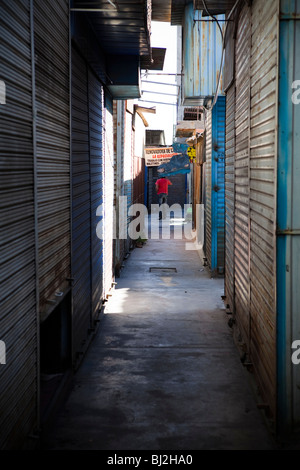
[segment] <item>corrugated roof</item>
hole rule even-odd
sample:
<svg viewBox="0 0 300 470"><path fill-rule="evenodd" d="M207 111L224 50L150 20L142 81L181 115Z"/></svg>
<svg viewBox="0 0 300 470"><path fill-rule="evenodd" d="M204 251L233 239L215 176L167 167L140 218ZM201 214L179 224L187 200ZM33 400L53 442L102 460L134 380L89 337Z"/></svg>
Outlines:
<svg viewBox="0 0 300 470"><path fill-rule="evenodd" d="M152 0L152 20L155 21L166 22L170 22L171 20L171 0Z"/></svg>
<svg viewBox="0 0 300 470"><path fill-rule="evenodd" d="M76 15L86 15L87 18L102 48L106 54L113 54L136 55L141 56L146 55L150 55L151 4L151 0L98 0L97 2L86 0L74 0L71 10Z"/></svg>

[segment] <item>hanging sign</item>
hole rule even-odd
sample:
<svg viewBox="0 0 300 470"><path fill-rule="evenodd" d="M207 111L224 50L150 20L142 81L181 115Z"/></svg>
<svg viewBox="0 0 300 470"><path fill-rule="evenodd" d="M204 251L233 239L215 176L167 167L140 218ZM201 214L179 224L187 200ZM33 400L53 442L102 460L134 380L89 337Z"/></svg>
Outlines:
<svg viewBox="0 0 300 470"><path fill-rule="evenodd" d="M159 147L155 148L151 147L147 147L144 152L145 158L145 162L146 166L150 167L162 165L160 164L164 163L168 163L173 156L175 155L179 155L179 153L175 152L174 153L173 147Z"/></svg>

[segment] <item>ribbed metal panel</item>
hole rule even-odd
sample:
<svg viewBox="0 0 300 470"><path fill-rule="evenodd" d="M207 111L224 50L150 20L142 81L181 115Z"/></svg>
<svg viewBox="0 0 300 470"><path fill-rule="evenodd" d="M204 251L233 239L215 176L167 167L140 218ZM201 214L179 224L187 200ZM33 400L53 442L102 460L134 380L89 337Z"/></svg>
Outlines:
<svg viewBox="0 0 300 470"><path fill-rule="evenodd" d="M210 110L207 114L206 127L206 154L205 177L205 254L208 261L209 265L211 265L212 250L212 186L211 182L212 174L212 114Z"/></svg>
<svg viewBox="0 0 300 470"><path fill-rule="evenodd" d="M34 4L34 26L36 78L37 145L38 179L38 217L39 239L39 274L40 310L42 314L46 314L49 304L55 297L55 291L63 291L67 289L70 276L70 142L69 119L69 8L68 1L50 2L44 0Z"/></svg>
<svg viewBox="0 0 300 470"><path fill-rule="evenodd" d="M107 97L104 113L105 143L104 172L104 259L104 296L107 296L112 286L113 278L113 230L114 218L113 213L114 191L114 160L113 137L113 113L112 104Z"/></svg>
<svg viewBox="0 0 300 470"><path fill-rule="evenodd" d="M224 96L219 96L217 101L212 111L213 115L212 130L212 231L213 249L211 265L212 269L216 271L220 274L224 274L225 260L225 126L226 104L226 100Z"/></svg>
<svg viewBox="0 0 300 470"><path fill-rule="evenodd" d="M220 96L215 105L207 114L206 131L206 229L206 256L211 270L215 273L224 273L225 228L225 178L224 174L225 170L225 110L226 104L224 96Z"/></svg>
<svg viewBox="0 0 300 470"><path fill-rule="evenodd" d="M129 212L130 207L133 203L133 144L132 121L132 115L127 112L125 116L125 143L124 166L124 178L125 184L124 191L127 198L127 215ZM127 252L130 247L132 242L128 236L125 244ZM131 222L131 217L128 215L127 218L127 226Z"/></svg>
<svg viewBox="0 0 300 470"><path fill-rule="evenodd" d="M274 414L276 399L276 290L276 257L275 253L276 241L276 160L277 156L276 143L277 113L277 82L278 76L277 59L278 37L277 33L278 19L277 9L278 2L270 0L263 2L255 0L252 7L252 39L251 62L251 115L250 152L250 208L251 230L250 272L251 280L251 358L262 386L263 393L268 399L269 404Z"/></svg>
<svg viewBox="0 0 300 470"><path fill-rule="evenodd" d="M77 50L73 43L72 52L72 267L73 289L73 357L75 364L80 362L80 358L89 343L90 333L99 314L103 296L103 241L100 234L96 232L99 221L99 209L103 202L103 127L102 123L103 115L103 90L99 81L89 67L85 59Z"/></svg>
<svg viewBox="0 0 300 470"><path fill-rule="evenodd" d="M91 301L92 297L91 284L91 239L90 174L89 139L88 81L88 73L86 63L73 46L72 51L72 276L74 280L73 289L73 352L78 354L84 350L84 346L91 323Z"/></svg>
<svg viewBox="0 0 300 470"><path fill-rule="evenodd" d="M236 98L235 121L236 147L235 170L235 280L235 289L236 311L238 322L244 340L248 345L249 339L249 322L250 296L249 292L250 288L249 279L249 251L250 247L249 242L249 140L250 118L250 56L251 34L251 10L246 4L241 13L238 24L236 43Z"/></svg>
<svg viewBox="0 0 300 470"><path fill-rule="evenodd" d="M114 102L113 110L114 128L114 145L115 161L114 184L114 205L116 217L116 237L114 241L114 266L116 275L119 275L120 270L125 254L125 241L123 237L123 227L126 227L126 213L123 209L122 203L120 206L120 198L124 197L124 157L125 135L125 112L126 101L119 100Z"/></svg>
<svg viewBox="0 0 300 470"><path fill-rule="evenodd" d="M300 166L299 162L300 152L300 141L299 124L300 118L299 87L298 82L300 74L300 1L282 0L280 4L280 35L279 39L280 49L278 131L278 162L277 227L278 231L277 244L277 346L278 374L277 378L278 388L278 428L281 436L290 432L299 431L300 421L300 367L298 363L299 357L299 346L295 347L294 341L300 341L300 318L299 314L300 298L299 280L300 254Z"/></svg>
<svg viewBox="0 0 300 470"><path fill-rule="evenodd" d="M0 2L0 50L1 64L0 79L6 83L6 104L0 106L0 160L1 182L0 186L1 200L0 212L1 250L1 260L0 339L6 344L6 364L0 365L0 449L10 449L22 448L26 437L38 426L38 384L36 278L34 184L32 85L32 70L30 4L29 0Z"/></svg>
<svg viewBox="0 0 300 470"><path fill-rule="evenodd" d="M216 91L216 85L218 81L219 75L222 51L222 38L216 22L206 21L209 18L203 18L200 10L194 11L192 2L185 7L185 17L183 26L185 30L183 48L183 69L184 73L183 80L183 88L185 104L195 105L202 104L199 99L214 95ZM217 18L222 21L221 26L223 29L225 16L220 14ZM219 93L223 92L222 78L221 76L220 83Z"/></svg>
<svg viewBox="0 0 300 470"><path fill-rule="evenodd" d="M90 169L90 186L91 208L91 247L92 289L92 321L96 320L103 298L103 240L97 236L96 230L99 219L97 215L97 208L103 204L103 110L103 89L98 79L89 68L88 75L89 109L89 125Z"/></svg>
<svg viewBox="0 0 300 470"><path fill-rule="evenodd" d="M234 261L234 226L235 192L235 84L233 84L228 91L226 97L226 132L225 155L225 290L226 302L233 313L235 308L234 293L234 278L235 274Z"/></svg>

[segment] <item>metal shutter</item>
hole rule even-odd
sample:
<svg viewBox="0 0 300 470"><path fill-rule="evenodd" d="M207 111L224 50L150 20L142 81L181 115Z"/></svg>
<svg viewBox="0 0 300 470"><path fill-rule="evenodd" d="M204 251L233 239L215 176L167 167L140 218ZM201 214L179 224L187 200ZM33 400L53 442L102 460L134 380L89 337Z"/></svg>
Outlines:
<svg viewBox="0 0 300 470"><path fill-rule="evenodd" d="M246 4L241 13L238 24L236 43L236 99L235 122L236 149L235 156L235 257L234 261L235 267L235 295L236 313L240 329L244 340L249 346L250 322L249 312L250 308L250 302L249 253L250 249L249 238L249 145L250 119L250 56L251 34L251 10Z"/></svg>
<svg viewBox="0 0 300 470"><path fill-rule="evenodd" d="M91 246L90 242L91 224L90 191L90 173L88 95L88 79L86 62L73 46L72 51L72 276L74 280L73 289L73 354L79 354L83 352L88 330L92 324L90 315L91 309Z"/></svg>
<svg viewBox="0 0 300 470"><path fill-rule="evenodd" d="M104 115L105 141L105 152L104 175L104 259L104 296L107 296L112 286L113 278L113 225L114 221L113 214L114 188L114 162L113 139L113 114L112 103L110 102L108 97L106 97L105 111Z"/></svg>
<svg viewBox="0 0 300 470"><path fill-rule="evenodd" d="M0 34L1 38L0 49L1 66L0 79L6 83L6 105L0 105L1 205L1 268L0 339L6 343L6 364L0 365L0 449L21 448L25 437L37 427L38 405L37 388L37 322L36 277L34 184L33 125L32 98L32 70L30 8L30 2L26 0L11 1L0 3Z"/></svg>
<svg viewBox="0 0 300 470"><path fill-rule="evenodd" d="M103 130L102 122L103 106L103 91L100 82L90 69L84 58L73 45L72 50L72 267L73 289L73 359L76 367L89 342L90 335L102 304L103 292L103 253L102 240L97 233L97 226L99 222L98 209L103 202L103 163L102 152Z"/></svg>
<svg viewBox="0 0 300 470"><path fill-rule="evenodd" d="M278 16L278 2L267 0L263 3L257 0L252 4L252 40L251 63L251 99L250 174L251 178L250 195L251 241L250 251L251 262L251 358L265 394L274 413L275 410L276 370L276 257L275 253L276 241L276 189L277 185L276 174L277 146L276 142L277 114L277 87L278 75L277 60L278 40L277 36Z"/></svg>
<svg viewBox="0 0 300 470"><path fill-rule="evenodd" d="M91 259L92 297L92 323L98 318L99 309L101 308L103 296L103 240L97 236L96 230L99 219L97 215L97 210L99 206L103 204L103 106L103 87L93 72L89 68L88 73L89 112L89 126L90 176L91 220Z"/></svg>
<svg viewBox="0 0 300 470"><path fill-rule="evenodd" d="M212 238L213 242L212 265L213 269L220 274L224 274L225 242L225 169L225 125L226 103L224 96L219 96L217 101L212 111L213 115L212 154L212 211L213 229Z"/></svg>
<svg viewBox="0 0 300 470"><path fill-rule="evenodd" d="M228 91L226 97L226 135L225 168L225 251L225 289L226 301L233 314L235 309L234 296L234 278L235 274L234 261L234 229L235 193L235 108L235 84L233 84Z"/></svg>
<svg viewBox="0 0 300 470"><path fill-rule="evenodd" d="M51 2L43 0L34 2L34 31L35 53L36 89L36 138L38 181L38 229L40 309L42 316L46 315L50 305L54 305L56 291L64 292L69 288L70 268L70 139L69 80L69 2L65 0L58 2Z"/></svg>
<svg viewBox="0 0 300 470"><path fill-rule="evenodd" d="M212 153L212 114L209 110L206 117L206 153L205 176L205 235L205 254L208 261L209 265L211 264L212 248L212 218L212 202L211 198L212 194L211 179Z"/></svg>

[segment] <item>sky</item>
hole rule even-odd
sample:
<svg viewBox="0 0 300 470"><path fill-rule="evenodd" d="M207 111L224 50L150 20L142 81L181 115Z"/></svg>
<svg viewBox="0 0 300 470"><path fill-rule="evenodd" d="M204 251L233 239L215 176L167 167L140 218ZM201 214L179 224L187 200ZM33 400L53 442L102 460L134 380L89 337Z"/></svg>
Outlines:
<svg viewBox="0 0 300 470"><path fill-rule="evenodd" d="M151 47L162 47L167 48L165 58L163 71L149 71L147 76L145 76L145 71L142 71L142 96L139 102L140 105L146 107L156 106L156 114L151 114L147 113L145 117L150 125L147 129L161 130L165 130L166 145L172 145L173 141L173 128L176 123L176 107L172 103L176 104L177 98L178 87L174 86L176 82L176 75L161 75L164 74L176 74L177 60L177 26L172 26L168 23L158 22L152 22L151 27ZM157 102L168 103L170 104L160 104ZM160 82L155 84L148 82Z"/></svg>

